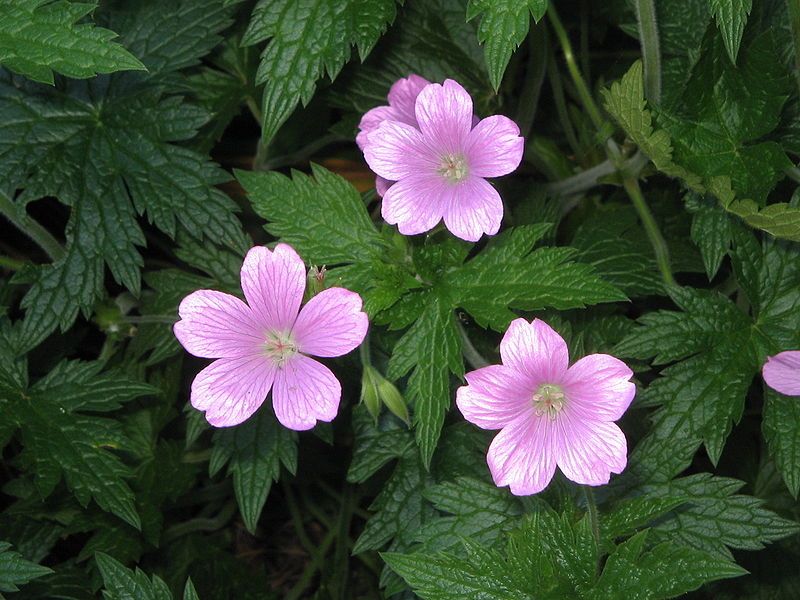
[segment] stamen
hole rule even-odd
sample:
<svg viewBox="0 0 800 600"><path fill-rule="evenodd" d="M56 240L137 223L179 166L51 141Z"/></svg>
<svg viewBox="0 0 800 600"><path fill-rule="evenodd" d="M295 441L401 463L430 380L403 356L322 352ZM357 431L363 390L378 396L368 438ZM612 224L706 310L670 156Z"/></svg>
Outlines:
<svg viewBox="0 0 800 600"><path fill-rule="evenodd" d="M298 347L290 333L284 332L269 332L266 336L264 344L264 351L267 357L271 359L277 367L281 367L293 356L298 353Z"/></svg>
<svg viewBox="0 0 800 600"><path fill-rule="evenodd" d="M437 173L452 183L459 182L466 178L468 171L467 163L465 157L460 154L450 154L443 156Z"/></svg>
<svg viewBox="0 0 800 600"><path fill-rule="evenodd" d="M532 398L536 416L541 416L546 415L553 421L563 408L566 402L565 394L560 386L552 384L541 384Z"/></svg>

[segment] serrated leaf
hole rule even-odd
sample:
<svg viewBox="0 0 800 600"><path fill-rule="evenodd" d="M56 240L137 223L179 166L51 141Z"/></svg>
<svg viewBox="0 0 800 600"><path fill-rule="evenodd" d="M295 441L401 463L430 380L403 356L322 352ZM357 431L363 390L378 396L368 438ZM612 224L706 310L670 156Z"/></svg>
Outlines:
<svg viewBox="0 0 800 600"><path fill-rule="evenodd" d="M770 453L791 494L796 498L800 489L800 402L795 398L782 395L767 389L763 417L762 430L768 445Z"/></svg>
<svg viewBox="0 0 800 600"><path fill-rule="evenodd" d="M691 237L700 250L709 280L713 279L720 267L723 260L727 253L731 243L732 234L731 230L730 217L702 199L696 198L696 204L693 208L693 219L691 229Z"/></svg>
<svg viewBox="0 0 800 600"><path fill-rule="evenodd" d="M0 63L10 69L37 81L53 84L53 70L72 78L88 78L100 73L109 73L125 70L144 70L145 66L121 45L113 40L118 35L112 31L80 21L96 7L91 3L75 3L62 0L51 2L47 0L6 0L0 6Z"/></svg>
<svg viewBox="0 0 800 600"><path fill-rule="evenodd" d="M709 7L721 32L725 46L731 61L735 64L744 31L752 6L752 0L709 0Z"/></svg>
<svg viewBox="0 0 800 600"><path fill-rule="evenodd" d="M353 428L356 441L352 459L347 474L347 481L354 483L360 483L364 482L390 461L407 454L413 441L413 436L409 430L399 425L393 420L385 425L377 426L364 406L359 405L353 409Z"/></svg>
<svg viewBox="0 0 800 600"><path fill-rule="evenodd" d="M380 493L369 508L374 513L355 543L352 552L356 554L366 551L381 549L389 540L394 539L391 547L406 549L412 542L413 533L434 513L421 493L430 482L430 476L416 454L416 448L411 448L398 462L390 478L384 485Z"/></svg>
<svg viewBox="0 0 800 600"><path fill-rule="evenodd" d="M297 434L280 425L269 408L262 406L255 416L239 426L219 430L214 434L212 454L210 460L209 469L212 476L228 463L228 474L232 475L234 491L243 521L249 532L254 533L273 481L278 481L281 464L290 472L295 473L297 466Z"/></svg>
<svg viewBox="0 0 800 600"><path fill-rule="evenodd" d="M629 499L622 502L601 518L600 526L602 535L610 541L635 533L639 529L648 525L653 521L676 508L687 502L688 498L679 496L670 496L656 497L647 495Z"/></svg>
<svg viewBox="0 0 800 600"><path fill-rule="evenodd" d="M395 0L260 0L254 10L242 43L248 45L269 40L263 53L256 77L256 84L265 84L263 104L262 142L268 144L299 103L307 104L313 96L317 81L325 72L333 80L350 57L351 46L356 45L363 61L386 28L394 19L396 11Z"/></svg>
<svg viewBox="0 0 800 600"><path fill-rule="evenodd" d="M478 39L485 47L486 62L491 82L496 92L499 88L504 72L513 52L518 48L528 34L531 16L537 23L543 16L547 7L547 0L470 0L467 9L467 19L471 20L480 14L481 18L478 30Z"/></svg>
<svg viewBox="0 0 800 600"><path fill-rule="evenodd" d="M187 581L184 589L183 600L200 600L200 599L195 589L191 577Z"/></svg>
<svg viewBox="0 0 800 600"><path fill-rule="evenodd" d="M707 582L746 575L747 571L733 562L708 553L667 542L659 544L643 553L648 532L644 531L623 543L609 556L592 597L599 600L623 598L634 600L657 600L677 597L695 590Z"/></svg>
<svg viewBox="0 0 800 600"><path fill-rule="evenodd" d="M546 223L533 226L521 226L508 230L493 240L487 248L463 266L447 274L443 279L443 286L453 298L454 304L467 310L478 323L502 332L516 315L509 309L513 308L528 311L550 308L562 310L580 308L593 304L625 300L625 296L615 286L602 280L591 266L572 261L578 251L567 247L533 249L534 244L550 228Z"/></svg>
<svg viewBox="0 0 800 600"><path fill-rule="evenodd" d="M421 544L415 551L432 552L449 550L460 545L463 539L467 539L486 548L497 548L498 543L503 540L503 534L509 531L516 523L522 511L519 502L505 490L499 489L494 485L469 477L460 477L426 489L424 495L438 510L449 514L432 519L423 525L415 534L415 538Z"/></svg>
<svg viewBox="0 0 800 600"><path fill-rule="evenodd" d="M94 556L103 580L103 596L105 600L172 600L173 597L167 585L162 579L155 575L150 578L137 567L135 571L127 568L113 558L106 554L99 552Z"/></svg>
<svg viewBox="0 0 800 600"><path fill-rule="evenodd" d="M762 549L765 544L797 533L800 529L797 523L783 518L763 507L764 501L758 498L735 493L742 487L743 482L733 479L712 476L708 474L697 474L662 484L648 486L648 494L656 496L663 495L685 495L689 500L651 530L652 540L667 541L687 546L723 557L730 560L732 556L728 548L755 550Z"/></svg>
<svg viewBox="0 0 800 600"><path fill-rule="evenodd" d="M101 363L63 362L47 376L29 388L17 390L11 413L21 431L24 447L21 456L23 463L33 468L36 486L42 497L48 497L62 477L79 502L85 507L92 498L103 509L116 515L138 529L141 524L134 503L134 495L124 478L131 476L129 468L106 448L119 448L127 443L118 421L86 413L106 412L119 407L122 403L143 395L157 392L152 387L114 373L100 373Z"/></svg>
<svg viewBox="0 0 800 600"><path fill-rule="evenodd" d="M45 567L24 559L19 553L11 550L11 544L6 542L0 541L0 592L15 592L19 590L18 586L25 584L35 579L54 572L49 568Z"/></svg>
<svg viewBox="0 0 800 600"><path fill-rule="evenodd" d="M317 165L312 165L312 177L293 170L291 178L276 172L257 172L237 171L237 177L246 190L256 212L269 222L265 227L269 233L292 245L307 260L316 265L334 265L342 263L368 262L379 256L386 246L370 219L360 195L351 184L341 177Z"/></svg>
<svg viewBox="0 0 800 600"><path fill-rule="evenodd" d="M41 268L22 304L27 309L20 351L35 346L58 327L66 331L81 310L87 317L103 289L104 265L108 265L116 280L138 295L141 260L136 247L144 244L144 237L135 217L143 213L158 227L173 238L179 225L196 238L216 240L243 251L247 246L234 214L235 206L215 185L229 179L226 173L192 150L175 144L192 137L209 116L204 111L185 103L181 97L170 95L170 88L151 77L144 79L126 75L97 78L87 83L69 82L63 90L20 84L8 77L0 77L0 180L7 195L22 187L26 190L16 199L21 211L28 201L52 195L72 208L66 230L67 246L63 257ZM193 63L198 58L194 53L197 40L181 38L227 24L209 14L207 22L189 21L180 36L168 35L157 43L170 45L177 54L185 50ZM142 23L134 17L121 21L123 36L131 32L134 38L142 33ZM183 4L173 15L178 21L182 10L193 10ZM199 8L210 8L209 0L204 0Z"/></svg>
<svg viewBox="0 0 800 600"><path fill-rule="evenodd" d="M446 413L452 402L450 379L451 372L459 376L463 375L463 362L461 356L461 343L452 309L448 304L437 296L433 295L421 316L397 343L389 363L387 374L390 379L398 379L413 368L406 389L406 398L414 404L414 421L416 437L425 467L429 466L438 441Z"/></svg>

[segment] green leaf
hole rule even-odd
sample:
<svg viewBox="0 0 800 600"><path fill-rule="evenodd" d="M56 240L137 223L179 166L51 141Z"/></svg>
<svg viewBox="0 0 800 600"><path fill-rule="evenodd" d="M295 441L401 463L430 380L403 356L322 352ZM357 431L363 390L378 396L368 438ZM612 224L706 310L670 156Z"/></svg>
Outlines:
<svg viewBox="0 0 800 600"><path fill-rule="evenodd" d="M656 497L648 495L629 499L622 502L601 519L601 531L604 537L610 541L633 534L653 521L685 503L689 499L679 496L672 496Z"/></svg>
<svg viewBox="0 0 800 600"><path fill-rule="evenodd" d="M12 544L0 541L0 592L14 592L19 590L17 586L25 584L35 579L54 572L50 569L27 560L26 560L17 552L10 550Z"/></svg>
<svg viewBox="0 0 800 600"><path fill-rule="evenodd" d="M722 35L725 46L731 61L735 64L744 31L752 6L752 0L709 0L709 6Z"/></svg>
<svg viewBox="0 0 800 600"><path fill-rule="evenodd" d="M119 43L112 41L117 36L113 31L95 26L90 23L77 23L96 8L93 3L76 3L60 0L53 2L46 0L6 0L0 6L0 63L10 69L37 81L53 84L53 70L72 78L88 78L100 73L109 73L125 70L144 70L145 66Z"/></svg>
<svg viewBox="0 0 800 600"><path fill-rule="evenodd" d="M195 589L191 578L189 578L186 583L183 596L183 600L200 600L200 599Z"/></svg>
<svg viewBox="0 0 800 600"><path fill-rule="evenodd" d="M430 482L430 477L416 453L416 448L411 447L398 462L390 478L383 486L380 493L369 507L374 512L356 541L352 551L354 554L382 548L388 541L393 539L391 548L407 549L412 543L414 534L434 513L423 496L423 491Z"/></svg>
<svg viewBox="0 0 800 600"><path fill-rule="evenodd" d="M450 373L463 376L463 362L461 356L461 343L452 308L437 296L433 294L421 316L397 343L389 363L387 374L390 379L398 379L413 369L406 388L406 398L414 404L414 421L416 437L425 467L429 466L440 435L446 412L451 407Z"/></svg>
<svg viewBox="0 0 800 600"><path fill-rule="evenodd" d="M467 21L481 14L481 19L478 31L478 39L485 47L486 62L491 82L496 92L499 88L504 72L513 52L518 48L528 34L530 17L537 22L544 16L547 6L547 0L470 0L467 9Z"/></svg>
<svg viewBox="0 0 800 600"><path fill-rule="evenodd" d="M127 568L113 558L106 554L99 552L94 556L103 580L103 596L105 600L172 600L173 597L167 585L162 579L155 575L150 578L138 568L134 571Z"/></svg>
<svg viewBox="0 0 800 600"><path fill-rule="evenodd" d="M800 490L800 404L796 398L785 396L767 389L763 417L762 430L768 445L770 453L790 492L796 499Z"/></svg>
<svg viewBox="0 0 800 600"><path fill-rule="evenodd" d="M463 308L481 324L502 332L516 316L510 309L530 311L546 308L565 310L605 302L619 301L627 299L615 286L602 280L590 265L572 262L578 251L567 247L533 249L534 244L550 229L547 224L511 228L494 239L488 247L462 267L451 272L443 278L443 286L453 299L454 304Z"/></svg>
<svg viewBox="0 0 800 600"><path fill-rule="evenodd" d="M137 397L157 392L154 388L114 372L100 373L102 363L62 362L50 374L29 388L17 390L11 409L14 419L21 430L24 447L21 456L23 463L33 470L37 489L42 497L50 496L61 477L84 508L92 498L101 508L116 515L137 529L141 524L134 503L134 495L125 480L131 473L118 457L107 450L126 447L127 442L118 421L86 413L108 412Z"/></svg>
<svg viewBox="0 0 800 600"><path fill-rule="evenodd" d="M714 477L709 474L697 474L662 484L648 486L648 494L653 496L670 495L685 495L690 500L653 528L650 534L655 541L666 541L687 546L732 560L729 548L749 550L761 550L765 544L797 533L800 529L797 523L783 518L763 507L764 501L758 498L735 493L744 485L741 481L728 478Z"/></svg>
<svg viewBox="0 0 800 600"><path fill-rule="evenodd" d="M269 143L300 101L306 105L313 96L318 81L325 71L333 80L350 57L351 46L356 45L363 62L387 26L395 19L396 9L395 0L305 0L298 2L291 0L260 0L253 11L249 26L242 40L243 45L255 44L270 39L262 54L256 78L256 84L264 84L262 139L264 144Z"/></svg>
<svg viewBox="0 0 800 600"><path fill-rule="evenodd" d="M746 575L747 571L733 562L718 556L668 542L659 544L647 551L643 552L648 532L644 531L623 543L609 556L592 597L599 600L624 598L634 600L657 600L677 597L697 589L707 582Z"/></svg>
<svg viewBox="0 0 800 600"><path fill-rule="evenodd" d="M387 424L381 423L380 427L376 425L366 408L359 405L353 409L353 428L356 441L352 459L347 474L347 481L354 483L361 483L367 480L381 468L393 459L406 455L411 448L413 441L411 432L394 420L390 420Z"/></svg>
<svg viewBox="0 0 800 600"><path fill-rule="evenodd" d="M765 33L754 42L753 62L734 71L729 66L715 89L718 108L707 118L718 120L713 123L702 122L703 116L687 117L682 111L679 116L662 113L660 118L666 122L666 129L653 129L652 116L646 108L641 61L636 61L621 80L602 92L606 109L662 174L682 180L688 188L696 192L713 194L725 210L740 217L749 225L786 239L800 241L800 209L784 203L777 203L761 208L760 204L788 166L786 157L775 142L759 142L754 145L743 146L749 139L762 137L777 125L781 107L787 95L786 78L781 76L779 59L774 56L773 44ZM708 72L695 76L695 86L700 87L715 79ZM683 96L705 98L708 94L703 90L684 90ZM737 81L739 71L746 73L757 81ZM693 149L678 145L683 134ZM710 57L704 64L709 71L716 62ZM728 110L740 102L749 101L749 106ZM747 198L737 199L742 194L752 194L759 202ZM692 110L702 112L706 105L702 102ZM742 134L749 136L739 140L730 137ZM762 86L760 73L764 70L766 80Z"/></svg>
<svg viewBox="0 0 800 600"><path fill-rule="evenodd" d="M19 85L9 77L0 77L0 180L7 195L17 188L26 188L16 201L21 205L41 197L54 196L72 208L66 230L67 247L64 256L42 267L21 305L26 309L20 351L32 348L58 327L66 331L81 310L87 317L103 290L104 264L108 265L114 278L138 296L142 259L136 248L146 241L135 217L143 214L168 236L175 237L179 226L194 237L224 243L243 252L248 247L234 214L235 204L215 186L227 180L229 175L199 154L176 143L192 138L208 116L204 111L185 103L182 97L171 95L169 85L127 75L97 78L86 84L70 84L63 90L34 85ZM190 63L195 61L196 39L168 36L158 41L170 47ZM207 22L188 21L184 36L227 24L209 13ZM141 33L142 23L133 18L121 24L136 37ZM209 0L199 5L208 9Z"/></svg>
<svg viewBox="0 0 800 600"><path fill-rule="evenodd" d="M297 434L281 426L268 407L262 407L255 416L239 426L218 430L214 435L212 453L209 464L209 469L212 476L228 463L228 474L233 476L234 491L245 526L250 532L254 533L273 481L278 481L281 464L292 473L297 470Z"/></svg>
<svg viewBox="0 0 800 600"><path fill-rule="evenodd" d="M729 249L732 237L730 217L703 199L696 197L686 205L693 211L693 219L691 229L691 237L700 250L709 280L713 279Z"/></svg>
<svg viewBox="0 0 800 600"><path fill-rule="evenodd" d="M505 490L499 489L492 484L469 477L459 477L454 480L430 487L424 492L424 496L431 502L437 510L450 514L433 519L424 524L416 533L415 537L421 544L417 551L431 552L447 550L460 546L462 539L467 539L485 548L496 548L503 537L516 523L522 511L519 502Z"/></svg>
<svg viewBox="0 0 800 600"><path fill-rule="evenodd" d="M293 170L291 178L276 172L237 171L236 176L247 192L255 211L269 222L265 227L269 233L292 245L308 261L317 265L334 265L342 263L368 262L380 256L385 249L385 243L370 219L363 201L353 186L343 178L317 165L312 165L312 177Z"/></svg>

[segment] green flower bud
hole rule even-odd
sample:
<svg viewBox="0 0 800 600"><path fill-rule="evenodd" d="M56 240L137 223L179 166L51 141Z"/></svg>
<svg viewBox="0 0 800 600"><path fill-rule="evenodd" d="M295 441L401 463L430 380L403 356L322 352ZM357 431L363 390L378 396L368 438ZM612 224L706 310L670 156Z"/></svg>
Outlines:
<svg viewBox="0 0 800 600"><path fill-rule="evenodd" d="M326 284L325 280L326 276L326 269L325 265L320 268L313 266L309 270L307 276L307 282L304 301L305 299L306 302L325 289L326 289Z"/></svg>
<svg viewBox="0 0 800 600"><path fill-rule="evenodd" d="M377 385L377 389L380 399L390 412L402 420L408 425L410 425L409 413L404 399L402 395L393 383L387 379L381 376Z"/></svg>
<svg viewBox="0 0 800 600"><path fill-rule="evenodd" d="M378 390L378 381L382 378L375 368L369 365L364 365L362 376L361 389L361 401L365 406L367 410L376 422L380 412L380 400Z"/></svg>

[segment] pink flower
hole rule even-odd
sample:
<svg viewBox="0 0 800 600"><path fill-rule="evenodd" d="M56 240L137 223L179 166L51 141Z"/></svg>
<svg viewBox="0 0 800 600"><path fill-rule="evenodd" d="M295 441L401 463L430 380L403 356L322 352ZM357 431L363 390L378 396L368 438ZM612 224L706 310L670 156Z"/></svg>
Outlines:
<svg viewBox="0 0 800 600"><path fill-rule="evenodd" d="M376 107L366 112L359 123L359 132L356 138L357 145L363 151L366 145L368 133L374 130L385 120L402 122L418 128L415 112L415 105L417 97L421 90L431 82L415 73L406 78L401 78L391 86L388 96L389 105ZM384 195L393 182L378 176L376 176L376 191L380 198Z"/></svg>
<svg viewBox="0 0 800 600"><path fill-rule="evenodd" d="M500 429L489 447L487 461L496 486L509 485L513 495L537 494L549 484L557 465L568 479L580 484L597 485L608 483L611 473L620 473L626 466L627 445L624 434L614 422L620 418L633 400L636 389L630 379L632 372L623 362L609 355L595 354L584 357L569 368L567 344L553 329L538 318L529 323L520 317L511 323L500 344L502 364L481 368L466 375L467 384L457 391L457 406L467 420L484 429Z"/></svg>
<svg viewBox="0 0 800 600"><path fill-rule="evenodd" d="M384 120L362 137L365 158L370 167L377 175L395 183L385 191L382 206L382 215L389 224L397 224L400 232L408 236L431 230L441 219L454 235L469 241L477 241L483 233L495 234L499 229L503 214L503 205L498 193L484 178L506 175L516 169L522 158L524 141L516 124L506 117L497 115L478 121L473 127L473 106L471 97L461 85L450 79L442 84L429 84L420 91L415 102L416 125L397 120Z"/></svg>
<svg viewBox="0 0 800 600"><path fill-rule="evenodd" d="M274 412L280 422L289 429L304 430L312 428L317 420L329 422L337 415L341 394L340 383L329 369L309 356L332 357L344 355L360 345L366 334L368 322L359 294L340 288L331 288L318 293L301 309L306 280L304 263L291 246L279 243L272 252L264 247L253 247L245 257L241 272L241 283L247 303L232 295L212 290L199 290L185 297L179 307L180 320L174 325L174 334L188 352L199 357L217 359L196 376L191 387L191 404L205 413L208 423L218 427L237 425L247 419L262 405L271 389Z"/></svg>
<svg viewBox="0 0 800 600"><path fill-rule="evenodd" d="M800 396L800 351L786 351L768 358L762 369L763 377L768 386L782 394L793 396Z"/></svg>

